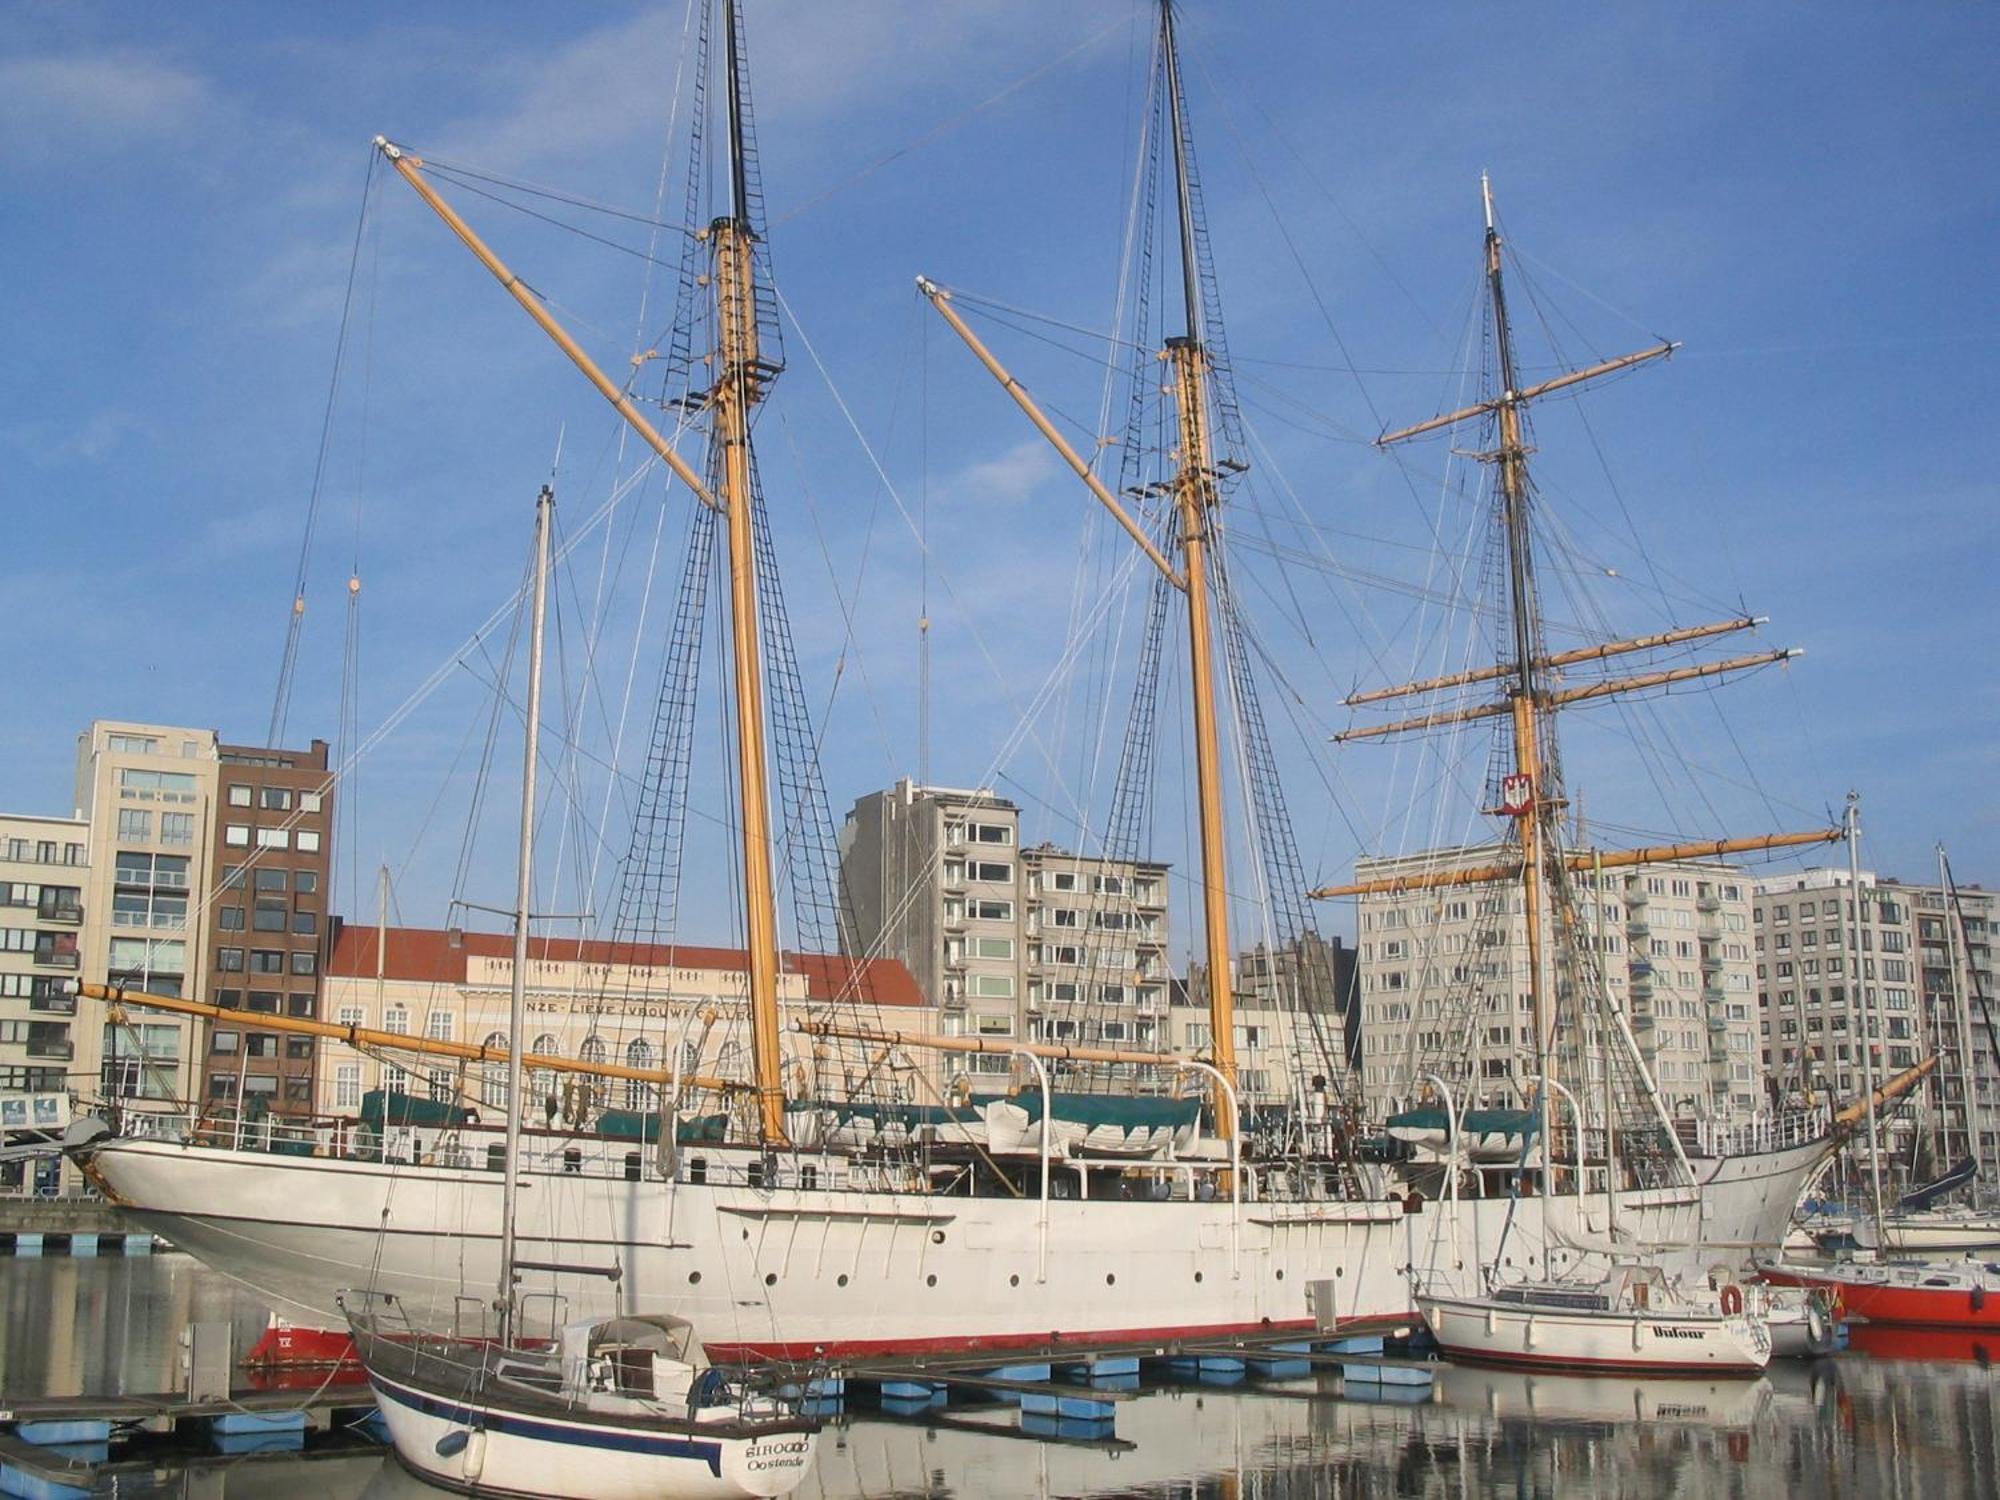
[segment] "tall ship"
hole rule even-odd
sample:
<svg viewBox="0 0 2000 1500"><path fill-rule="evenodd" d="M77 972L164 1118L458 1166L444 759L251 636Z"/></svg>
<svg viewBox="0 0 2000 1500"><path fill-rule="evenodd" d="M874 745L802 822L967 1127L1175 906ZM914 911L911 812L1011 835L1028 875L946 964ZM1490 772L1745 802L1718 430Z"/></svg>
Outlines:
<svg viewBox="0 0 2000 1500"><path fill-rule="evenodd" d="M1762 625L1751 615L1555 649L1548 643L1537 559L1539 495L1531 480L1529 410L1538 400L1669 357L1671 342L1529 380L1519 364L1509 312L1506 254L1490 182L1483 178L1482 337L1489 391L1471 404L1380 436L1379 448L1472 431L1479 441L1452 452L1492 478L1476 495L1490 522L1482 547L1497 661L1349 695L1356 721L1334 738L1345 745L1398 736L1451 737L1427 766L1446 784L1445 758L1486 756L1480 814L1500 823L1495 841L1377 860L1363 878L1314 892L1320 899L1358 898L1364 960L1399 983L1361 996L1383 1045L1370 1059L1370 1090L1398 1181L1432 1204L1412 1270L1430 1294L1477 1295L1503 1265L1520 1276L1604 1277L1634 1258L1686 1272L1726 1269L1739 1275L1784 1238L1803 1187L1872 1109L1910 1090L1932 1066L1924 1063L1855 1101L1765 1097L1755 1072L1753 994L1742 993L1734 1027L1720 976L1733 957L1747 987L1750 933L1724 929L1724 896L1740 897L1741 876L1714 860L1855 839L1855 817L1834 828L1608 849L1591 846L1574 817L1556 723L1566 707L1651 695L1785 661L1799 653L1783 647L1724 657L1703 654L1706 644ZM1664 1087L1657 1067L1664 1030L1694 1035L1687 1081ZM1416 704L1418 711L1386 723L1366 720L1379 705ZM1670 972L1700 979L1697 992L1669 982ZM1490 748L1476 736L1497 725Z"/></svg>
<svg viewBox="0 0 2000 1500"><path fill-rule="evenodd" d="M262 1293L288 1318L333 1327L339 1289L366 1284L430 1323L448 1324L459 1289L498 1275L507 1184L517 1185L516 1262L560 1283L570 1316L675 1315L693 1322L714 1358L841 1358L955 1351L1080 1349L1318 1328L1362 1329L1410 1323L1408 1214L1354 1157L1330 1111L1310 1129L1257 1135L1239 1107L1231 996L1221 680L1245 667L1218 540L1228 466L1209 436L1229 419L1214 373L1223 367L1170 4L1159 9L1147 131L1184 290L1185 326L1153 352L1172 372L1173 437L1139 516L1109 501L1156 575L1156 615L1181 601L1198 785L1201 913L1212 1046L1200 1057L1066 1040L937 1036L889 1027L868 993L875 964L789 954L780 946L780 871L792 894L792 930L840 946L837 885L825 863L833 842L753 444L756 417L784 366L750 115L743 20L733 0L703 7L691 76L698 120L713 99L722 151L710 164L696 129L681 283L688 304L662 356L683 383L650 402L604 372L539 294L461 217L440 183L473 181L384 139L380 155L584 375L689 496L690 538L662 702L680 706L700 660L704 589L719 577L727 626L728 786L743 923L742 1057L688 1060L696 1013L672 1016L646 1064L534 1051L520 1035L474 1043L305 1018L267 1017L271 1030L332 1039L414 1066L431 1059L474 1077L518 1064L538 1084L536 1100L486 1097L514 1120L546 1099L545 1119L510 1154L505 1133L457 1097L372 1096L372 1127L332 1138L166 1124L103 1134L74 1153L95 1184L143 1223ZM627 876L679 858L691 721L684 713L658 724ZM1016 1072L999 1096L916 1098L888 1086L892 1055L1001 1055ZM115 983L85 988L119 1016L140 1005L213 1018L225 1013L201 1000L146 995ZM826 981L809 1015L786 1022L780 1000L803 965ZM521 933L529 962L600 952L572 939ZM635 1090L639 1105L622 1135L606 1127L608 1088ZM690 463L674 441L685 426L706 438L705 462ZM1284 898L1303 911L1302 876Z"/></svg>

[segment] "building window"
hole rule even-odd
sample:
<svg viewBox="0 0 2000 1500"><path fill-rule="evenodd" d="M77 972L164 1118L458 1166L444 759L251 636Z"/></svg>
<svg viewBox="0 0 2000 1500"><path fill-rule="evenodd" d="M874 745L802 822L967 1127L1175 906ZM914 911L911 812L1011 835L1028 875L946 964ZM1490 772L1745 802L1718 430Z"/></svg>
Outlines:
<svg viewBox="0 0 2000 1500"><path fill-rule="evenodd" d="M312 950L293 950L290 955L290 972L296 976L309 976L317 973L317 953Z"/></svg>
<svg viewBox="0 0 2000 1500"><path fill-rule="evenodd" d="M968 874L972 880L987 883L1010 883L1013 877L1013 867L1009 862L975 861L968 864Z"/></svg>
<svg viewBox="0 0 2000 1500"><path fill-rule="evenodd" d="M225 824L224 837L225 845L229 847L248 847L250 842L250 831L247 824Z"/></svg>
<svg viewBox="0 0 2000 1500"><path fill-rule="evenodd" d="M254 873L255 889L260 892L284 892L287 888L287 871L282 868L260 867Z"/></svg>
<svg viewBox="0 0 2000 1500"><path fill-rule="evenodd" d="M301 869L293 872L293 887L296 892L303 894L315 893L318 889L318 875L316 871Z"/></svg>
<svg viewBox="0 0 2000 1500"><path fill-rule="evenodd" d="M302 852L318 853L322 846L322 836L318 830L300 829L297 833L297 848Z"/></svg>
<svg viewBox="0 0 2000 1500"><path fill-rule="evenodd" d="M239 906L226 906L218 908L218 928L223 931L239 932L244 930L244 909Z"/></svg>
<svg viewBox="0 0 2000 1500"><path fill-rule="evenodd" d="M455 1035L455 1013L447 1010L432 1009L427 1015L425 1035L434 1040L451 1041Z"/></svg>
<svg viewBox="0 0 2000 1500"><path fill-rule="evenodd" d="M407 1008L399 1003L386 1008L383 1019L383 1031L394 1034L407 1034L409 1030L409 1016Z"/></svg>
<svg viewBox="0 0 2000 1500"><path fill-rule="evenodd" d="M972 975L968 982L968 993L985 998L1012 998L1015 993L1015 981L1013 975Z"/></svg>
<svg viewBox="0 0 2000 1500"><path fill-rule="evenodd" d="M160 825L160 842L167 845L190 846L194 843L195 817L191 813L162 813Z"/></svg>
<svg viewBox="0 0 2000 1500"><path fill-rule="evenodd" d="M280 950L259 950L251 950L251 972L265 974L278 974L284 972L285 964L285 953Z"/></svg>
<svg viewBox="0 0 2000 1500"><path fill-rule="evenodd" d="M305 792L300 794L299 805L302 812L309 814L319 814L323 808L323 797L321 793L315 792Z"/></svg>
<svg viewBox="0 0 2000 1500"><path fill-rule="evenodd" d="M365 1018L365 1008L358 1004L344 1004L337 1009L336 1019L340 1025L352 1027L360 1026Z"/></svg>
<svg viewBox="0 0 2000 1500"><path fill-rule="evenodd" d="M317 930L317 914L309 910L298 910L292 914L292 932L298 935L314 935Z"/></svg>
<svg viewBox="0 0 2000 1500"><path fill-rule="evenodd" d="M289 788L266 786L260 789L260 806L266 810L289 810L293 803L293 793Z"/></svg>
<svg viewBox="0 0 2000 1500"><path fill-rule="evenodd" d="M247 784L231 784L227 790L227 802L230 807L247 808L252 805L252 790Z"/></svg>
<svg viewBox="0 0 2000 1500"><path fill-rule="evenodd" d="M153 737L113 733L106 736L107 752L125 754L155 754L159 752L160 741Z"/></svg>
<svg viewBox="0 0 2000 1500"><path fill-rule="evenodd" d="M152 814L147 810L122 808L118 811L116 829L119 841L142 842L150 841L152 834Z"/></svg>
<svg viewBox="0 0 2000 1500"><path fill-rule="evenodd" d="M238 1050L241 1039L240 1033L232 1030L217 1030L212 1033L210 1051L212 1055L234 1055Z"/></svg>
<svg viewBox="0 0 2000 1500"><path fill-rule="evenodd" d="M261 932L284 932L288 927L289 912L285 901L281 898L274 900L259 897L255 905L254 930Z"/></svg>
<svg viewBox="0 0 2000 1500"><path fill-rule="evenodd" d="M217 950L217 967L220 971L233 973L245 971L245 950L238 947L222 947Z"/></svg>
<svg viewBox="0 0 2000 1500"><path fill-rule="evenodd" d="M971 940L971 950L974 957L993 959L1012 959L1014 955L1014 942L1012 938L998 937L978 937Z"/></svg>
<svg viewBox="0 0 2000 1500"><path fill-rule="evenodd" d="M290 830L281 828L257 828L256 833L256 843L259 848L286 850L291 844Z"/></svg>

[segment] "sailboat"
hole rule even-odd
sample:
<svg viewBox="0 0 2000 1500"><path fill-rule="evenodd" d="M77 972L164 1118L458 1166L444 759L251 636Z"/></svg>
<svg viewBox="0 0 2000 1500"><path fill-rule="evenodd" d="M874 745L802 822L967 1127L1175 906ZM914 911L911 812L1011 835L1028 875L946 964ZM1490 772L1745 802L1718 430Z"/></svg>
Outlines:
<svg viewBox="0 0 2000 1500"><path fill-rule="evenodd" d="M1498 720L1509 728L1505 767L1492 788L1506 838L1497 846L1405 861L1386 874L1316 891L1318 898L1361 897L1364 913L1421 902L1386 914L1419 932L1442 923L1448 898L1484 894L1497 917L1490 939L1504 935L1510 900L1523 921L1527 1015L1516 1017L1510 950L1461 961L1462 1033L1441 1027L1403 1082L1421 1096L1388 1113L1383 1127L1407 1188L1429 1197L1436 1211L1415 1271L1430 1293L1476 1294L1502 1261L1585 1278L1606 1276L1628 1254L1707 1256L1746 1272L1751 1255L1781 1243L1802 1186L1874 1103L1760 1113L1752 1118L1671 1117L1634 1030L1654 1024L1648 1006L1624 1004L1607 981L1605 953L1614 948L1593 920L1610 900L1631 911L1630 930L1643 929L1643 867L1834 842L1840 828L1609 851L1569 848L1556 714L1565 706L1726 675L1792 658L1789 648L1644 670L1622 678L1583 676L1605 662L1710 640L1761 624L1749 616L1555 651L1545 643L1532 528L1527 411L1537 399L1669 357L1671 341L1532 382L1520 375L1509 318L1503 251L1490 182L1482 177L1484 280L1496 392L1470 405L1382 435L1381 448L1482 423L1494 438L1473 456L1496 468L1499 541L1506 591L1507 638L1500 663L1350 695L1353 708L1416 697L1425 711L1391 723L1358 725L1334 737L1342 743ZM1479 1039L1495 1025L1510 1042L1519 1019L1526 1061L1484 1055ZM1907 1091L1930 1070L1928 1063L1885 1085L1885 1098ZM1702 931L1702 963L1720 968L1720 933ZM1478 978L1485 966L1508 977L1488 995ZM1712 1037L1709 1063L1720 1077L1729 1059ZM1633 1000L1652 983L1633 961ZM1497 698L1466 697L1492 684L1503 690Z"/></svg>
<svg viewBox="0 0 2000 1500"><path fill-rule="evenodd" d="M390 1233L382 1235L381 1164L323 1148L309 1155L262 1154L157 1134L108 1136L77 1155L106 1198L263 1294L292 1319L326 1325L340 1318L331 1293L373 1265L372 1284L419 1320L447 1317L462 1278L498 1278L506 1232L541 1261L596 1266L575 1304L590 1315L685 1316L715 1359L839 1360L936 1352L1061 1351L1338 1327L1345 1332L1410 1325L1402 1204L1344 1188L1333 1170L1257 1181L1243 1168L1220 877L1219 802L1208 779L1202 796L1214 1056L1200 1059L1115 1048L898 1032L870 1018L799 1023L815 1044L1006 1053L1028 1063L1146 1067L1205 1082L1215 1147L1156 1194L1108 1199L1055 1197L1048 1130L1014 1179L976 1178L973 1193L942 1191L920 1157L846 1151L799 1130L800 1110L834 1085L797 1080L781 1032L763 628L771 617L776 563L761 555L751 416L780 373L768 349L760 195L751 192L742 21L734 0L721 0L729 159L726 211L690 232L706 250L717 337L704 386L683 406L709 433L708 473L699 472L444 197L421 155L383 139L381 157L430 207L727 534L734 772L748 960L749 1078L703 1077L568 1058L464 1044L274 1016L271 1027L407 1053L629 1080L663 1091L709 1087L742 1104L749 1128L713 1150L646 1153L542 1145L519 1160L471 1125L455 1127L454 1149L399 1166ZM1201 525L1187 527L1183 565L1153 560L1179 580L1205 663L1208 647ZM1184 379L1184 422L1201 423L1206 356L1196 329L1168 350ZM1215 492L1203 448L1191 444L1178 480L1179 512L1200 514ZM1187 149L1170 7L1162 6L1160 64L1170 80L1176 152ZM93 986L98 999L213 1016L205 1004ZM1205 763L1219 776L1212 679L1197 692ZM508 1228L505 1187L517 1173L532 1185Z"/></svg>
<svg viewBox="0 0 2000 1500"><path fill-rule="evenodd" d="M398 1315L397 1302L364 1289L347 1312L353 1339L399 1462L431 1482L464 1493L545 1497L549 1500L719 1500L790 1494L811 1465L819 1425L778 1398L708 1364L688 1320L664 1315L615 1315L571 1323L554 1340L525 1338L521 1260L515 1230L522 1179L512 1170L504 1173L495 1339L419 1329ZM525 1016L552 496L545 486L538 500L510 1016L511 1035L520 1035ZM510 1110L504 1138L509 1162L519 1160L522 1120ZM508 1098L523 1098L520 1054L507 1063Z"/></svg>

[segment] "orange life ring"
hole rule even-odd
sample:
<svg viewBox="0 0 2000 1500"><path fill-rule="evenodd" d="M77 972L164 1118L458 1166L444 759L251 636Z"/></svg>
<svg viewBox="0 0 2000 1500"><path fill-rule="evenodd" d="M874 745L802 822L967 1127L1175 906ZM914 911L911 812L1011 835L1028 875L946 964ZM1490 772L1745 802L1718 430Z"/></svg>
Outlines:
<svg viewBox="0 0 2000 1500"><path fill-rule="evenodd" d="M1722 1315L1732 1317L1742 1314L1744 1306L1744 1297L1741 1287L1735 1284L1728 1284L1721 1289L1720 1304Z"/></svg>

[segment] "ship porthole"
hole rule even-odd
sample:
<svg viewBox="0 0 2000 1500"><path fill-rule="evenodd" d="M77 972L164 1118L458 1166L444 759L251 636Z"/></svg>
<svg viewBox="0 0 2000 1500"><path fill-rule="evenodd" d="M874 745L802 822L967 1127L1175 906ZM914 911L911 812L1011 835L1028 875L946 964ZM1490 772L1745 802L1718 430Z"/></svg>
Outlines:
<svg viewBox="0 0 2000 1500"><path fill-rule="evenodd" d="M690 1285L694 1285L699 1284L702 1279L702 1273L698 1270L689 1273L687 1278Z"/></svg>
<svg viewBox="0 0 2000 1500"><path fill-rule="evenodd" d="M1204 1278L1204 1273L1198 1270L1194 1272L1194 1281L1198 1284L1203 1282Z"/></svg>
<svg viewBox="0 0 2000 1500"><path fill-rule="evenodd" d="M849 1279L847 1274L843 1273L837 1276L837 1286L843 1288L848 1285Z"/></svg>
<svg viewBox="0 0 2000 1500"><path fill-rule="evenodd" d="M1018 1287L1020 1283L1020 1279L1018 1274L1010 1275L1009 1282L1010 1287Z"/></svg>
<svg viewBox="0 0 2000 1500"><path fill-rule="evenodd" d="M929 1274L926 1279L926 1285L929 1287L935 1287L937 1283L937 1278L935 1274Z"/></svg>
<svg viewBox="0 0 2000 1500"><path fill-rule="evenodd" d="M935 1230L932 1234L932 1240L934 1244L942 1245L946 1240L945 1232L941 1230Z"/></svg>
<svg viewBox="0 0 2000 1500"><path fill-rule="evenodd" d="M767 1273L764 1279L766 1285L771 1286L775 1285L778 1279L777 1273Z"/></svg>
<svg viewBox="0 0 2000 1500"><path fill-rule="evenodd" d="M1275 1274L1277 1280L1282 1281L1284 1278L1284 1270L1280 1267Z"/></svg>
<svg viewBox="0 0 2000 1500"><path fill-rule="evenodd" d="M1116 1279L1115 1274L1107 1274L1105 1279L1107 1286L1115 1284Z"/></svg>

